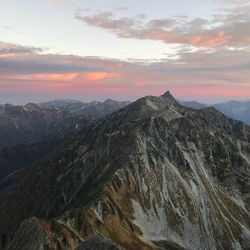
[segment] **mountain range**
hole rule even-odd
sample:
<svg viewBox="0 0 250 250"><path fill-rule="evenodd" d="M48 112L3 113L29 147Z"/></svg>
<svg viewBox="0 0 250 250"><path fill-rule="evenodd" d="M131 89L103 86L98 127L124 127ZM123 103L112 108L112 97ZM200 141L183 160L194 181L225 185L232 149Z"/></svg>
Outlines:
<svg viewBox="0 0 250 250"><path fill-rule="evenodd" d="M17 106L9 104L0 105L0 146L8 146L20 144L34 143L59 133L64 133L65 130L80 129L88 125L94 120L105 116L128 104L128 102L124 102L114 101L109 99L104 102L99 102L83 103L78 101L66 100L58 100L36 104L32 103L22 106Z"/></svg>
<svg viewBox="0 0 250 250"><path fill-rule="evenodd" d="M169 91L158 97L146 96L102 118L93 120L87 125L76 131L67 130L51 138L25 146L19 145L1 149L0 153L4 155L6 160L1 163L0 171L4 171L10 181L0 186L0 245L2 249L16 250L65 249L102 249L151 249L249 249L250 241L250 127L243 122L231 119L213 107L203 107L199 109L190 108L178 103ZM29 169L12 179L8 171L10 165L12 171ZM66 112L54 104L41 104L45 107ZM34 152L40 153L36 158ZM26 161L21 158L24 154Z"/></svg>
<svg viewBox="0 0 250 250"><path fill-rule="evenodd" d="M119 109L124 107L130 103L129 101L118 101L110 99L107 99L107 100L103 102L95 101L89 103L85 103L80 101L59 99L60 100L55 100L47 102L39 103L39 107L55 108L59 110L72 112L71 113L79 115L80 114L88 115L92 117L94 117L98 119L110 114L115 111Z"/></svg>
<svg viewBox="0 0 250 250"><path fill-rule="evenodd" d="M132 102L126 101L117 101L109 99L103 102L94 101L89 103L85 103L80 101L60 99L36 104L34 103L29 103L23 106L20 106L8 104L0 105L0 147L10 146L20 144L25 144L38 142L52 136L64 133L67 130L79 130L96 120L104 117L119 109L121 109ZM199 109L211 106L233 119L242 121L250 125L250 102L229 101L229 102L210 105L204 104L194 101L181 101L179 102L185 106L190 107L195 109Z"/></svg>
<svg viewBox="0 0 250 250"><path fill-rule="evenodd" d="M221 112L225 114L225 115L234 119L242 121L249 125L250 125L250 101L237 101L233 100L227 102L214 104L212 105L204 104L194 101L181 101L182 104L188 107L194 108L195 109L199 109L211 106L214 107Z"/></svg>

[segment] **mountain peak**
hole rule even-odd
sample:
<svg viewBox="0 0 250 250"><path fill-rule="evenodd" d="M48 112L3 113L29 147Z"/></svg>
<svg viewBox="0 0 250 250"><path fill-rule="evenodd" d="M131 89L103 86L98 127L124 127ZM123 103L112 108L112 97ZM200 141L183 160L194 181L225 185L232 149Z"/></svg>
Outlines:
<svg viewBox="0 0 250 250"><path fill-rule="evenodd" d="M168 89L162 96L171 97L173 97Z"/></svg>
<svg viewBox="0 0 250 250"><path fill-rule="evenodd" d="M171 91L166 91L164 94L159 97L159 98L167 104L170 105L179 105L179 104L175 98L174 98L170 92Z"/></svg>
<svg viewBox="0 0 250 250"><path fill-rule="evenodd" d="M22 107L26 110L35 111L39 111L40 109L40 108L37 104L33 103L29 103L24 106Z"/></svg>
<svg viewBox="0 0 250 250"><path fill-rule="evenodd" d="M160 96L146 96L142 98L141 98L129 105L125 108L126 112L130 114L126 116L127 119L144 118L148 117L153 116L162 112L167 112L163 115L167 115L168 111L169 110L173 111L174 108L176 115L179 111L179 108L181 108L181 106L176 100L170 93L168 90L167 92Z"/></svg>
<svg viewBox="0 0 250 250"><path fill-rule="evenodd" d="M160 97L171 99L176 101L172 94L171 94L169 90L167 91L162 95Z"/></svg>

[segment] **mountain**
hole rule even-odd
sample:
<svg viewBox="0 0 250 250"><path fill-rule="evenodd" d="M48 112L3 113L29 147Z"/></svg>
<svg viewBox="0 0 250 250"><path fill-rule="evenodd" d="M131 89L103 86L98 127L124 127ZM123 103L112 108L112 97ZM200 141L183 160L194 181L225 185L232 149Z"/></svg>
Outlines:
<svg viewBox="0 0 250 250"><path fill-rule="evenodd" d="M215 104L214 107L225 114L226 115L234 119L240 120L250 125L250 101L243 102L237 101L228 101L230 102Z"/></svg>
<svg viewBox="0 0 250 250"><path fill-rule="evenodd" d="M49 107L41 107L36 104L30 103L24 106L16 106L8 104L0 105L0 147L13 145L20 144L25 144L37 142L43 139L47 136L53 136L58 133L61 133L63 130L74 127L78 128L87 126L93 119L89 116L82 114L80 117L69 112Z"/></svg>
<svg viewBox="0 0 250 250"><path fill-rule="evenodd" d="M22 145L24 144L0 148L0 191L5 188L9 188L13 185L15 185L18 180L23 178L36 164L40 159L51 152L57 145L59 141L53 140L46 140L41 142L32 144Z"/></svg>
<svg viewBox="0 0 250 250"><path fill-rule="evenodd" d="M187 108L178 103L170 93L166 93L159 97L147 96L91 124L85 129L69 137L56 146L53 153L40 160L29 174L18 185L14 190L0 192L0 242L3 249L19 250L54 249L75 249L85 242L92 245L91 237L101 236L125 249L204 249L248 249L250 244L250 200L249 196L250 184L250 127L241 122L230 119L214 108L205 108L198 110Z"/></svg>
<svg viewBox="0 0 250 250"><path fill-rule="evenodd" d="M194 101L181 101L180 103L185 106L188 107L195 109L199 109L204 108L210 106L214 107L225 115L234 119L242 121L249 125L250 125L250 101L246 101L244 102L232 100L232 101L221 103L210 105L204 104Z"/></svg>
<svg viewBox="0 0 250 250"><path fill-rule="evenodd" d="M97 118L105 117L105 116L110 114L117 110L118 110L128 105L131 102L125 101L116 101L109 99L103 102L92 102L87 105L83 110L83 112L84 114L93 116Z"/></svg>
<svg viewBox="0 0 250 250"><path fill-rule="evenodd" d="M50 101L46 102L42 102L38 104L41 107L51 108L55 108L65 110L71 111L76 110L78 110L88 105L88 103L85 103L77 100L65 99L57 99Z"/></svg>
<svg viewBox="0 0 250 250"><path fill-rule="evenodd" d="M110 99L105 100L107 101L101 102L95 101L88 103L84 103L79 101L71 100L56 100L48 102L40 103L39 106L44 107L50 107L55 108L59 110L69 111L75 114L83 114L88 115L92 117L99 118L101 118L112 113L117 110L122 108L129 104L131 102L125 101L117 101Z"/></svg>
<svg viewBox="0 0 250 250"><path fill-rule="evenodd" d="M200 103L196 101L180 101L181 104L187 107L189 107L195 109L201 109L207 107L208 107L208 105Z"/></svg>
<svg viewBox="0 0 250 250"><path fill-rule="evenodd" d="M122 250L122 248L118 246L111 241L99 236L91 236L93 237L89 237L87 240L80 244L80 246L75 250L87 250L94 249L111 250Z"/></svg>
<svg viewBox="0 0 250 250"><path fill-rule="evenodd" d="M85 103L73 100L57 100L36 104L32 103L22 106L17 106L9 104L0 105L0 147L21 144L27 144L41 141L47 136L53 136L56 134L66 130L73 129L87 126L94 119L98 119L110 114L115 111L129 104L129 102L120 102L109 99L103 102L97 102Z"/></svg>

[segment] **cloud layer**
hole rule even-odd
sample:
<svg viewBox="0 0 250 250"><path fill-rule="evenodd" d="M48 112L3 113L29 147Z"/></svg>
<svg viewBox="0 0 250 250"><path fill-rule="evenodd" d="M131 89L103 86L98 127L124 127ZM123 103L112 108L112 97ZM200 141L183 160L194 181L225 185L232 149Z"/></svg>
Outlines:
<svg viewBox="0 0 250 250"><path fill-rule="evenodd" d="M116 12L104 12L93 14L79 10L75 13L75 18L89 26L100 28L112 33L121 38L130 38L142 40L154 40L169 44L176 44L176 55L166 55L166 59L155 61L145 61L134 60L124 61L110 58L90 57L83 57L72 55L66 55L48 54L43 48L39 48L8 43L0 41L0 100L5 95L41 95L48 96L52 94L64 97L86 97L90 96L113 97L123 99L133 99L145 95L157 95L169 89L176 95L188 99L199 99L203 101L237 98L250 98L250 8L249 1L241 0L239 4L227 9L222 9L208 19L200 18L193 19L183 16L158 19L150 19L144 15L139 15L135 18L129 17L119 17L117 13L125 13L117 9ZM52 1L56 3L61 1Z"/></svg>
<svg viewBox="0 0 250 250"><path fill-rule="evenodd" d="M176 58L153 62L122 61L120 60L94 57L83 57L67 55L40 54L41 49L20 46L12 44L6 44L0 43L0 85L0 93L10 92L27 93L60 93L65 96L82 93L83 95L102 96L114 95L123 99L135 98L147 94L159 94L169 89L175 94L179 96L194 98L198 97L207 99L212 98L249 98L250 94L250 48L234 49L222 48L215 50L203 50L191 51L184 47L180 47Z"/></svg>
<svg viewBox="0 0 250 250"><path fill-rule="evenodd" d="M242 47L250 45L250 5L240 5L231 9L225 9L216 14L210 19L197 18L193 19L184 16L160 19L147 20L146 15L142 18L138 16L134 18L128 17L116 17L115 13L111 12L103 12L92 15L87 15L77 11L75 15L76 19L83 22L89 26L98 27L114 34L118 37L124 38L147 39L161 41L170 44L176 43L190 45L197 47L218 47L225 46Z"/></svg>
<svg viewBox="0 0 250 250"><path fill-rule="evenodd" d="M39 53L44 51L44 49L40 48L33 47L29 46L24 46L8 43L0 41L0 58L5 58L18 57L18 55L25 55L25 54L29 55L35 53Z"/></svg>

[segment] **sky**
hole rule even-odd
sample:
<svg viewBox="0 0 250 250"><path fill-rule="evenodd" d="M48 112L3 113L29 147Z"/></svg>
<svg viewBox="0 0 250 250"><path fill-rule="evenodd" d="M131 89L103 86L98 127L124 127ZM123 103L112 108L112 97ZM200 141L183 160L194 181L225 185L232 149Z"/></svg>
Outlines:
<svg viewBox="0 0 250 250"><path fill-rule="evenodd" d="M195 100L208 103L218 102L233 99L245 100L250 98L250 0L131 0L10 0L2 0L0 4L0 103L23 104L29 102L39 102L59 98L76 99L86 101L111 99L124 100L133 100L146 95L159 95L168 90L178 98L186 100Z"/></svg>

